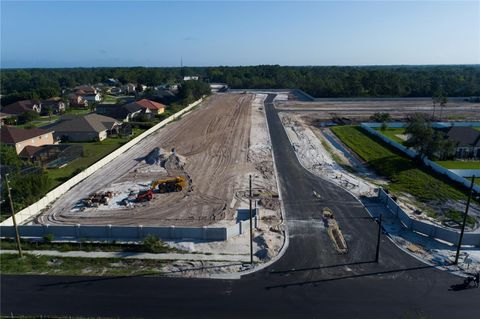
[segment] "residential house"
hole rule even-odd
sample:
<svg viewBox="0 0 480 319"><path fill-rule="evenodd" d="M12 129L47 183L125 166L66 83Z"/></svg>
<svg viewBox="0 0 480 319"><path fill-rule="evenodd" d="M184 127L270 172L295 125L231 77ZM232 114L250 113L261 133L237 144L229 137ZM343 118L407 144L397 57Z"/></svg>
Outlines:
<svg viewBox="0 0 480 319"><path fill-rule="evenodd" d="M111 87L110 94L112 94L117 95L122 93L123 91L124 90L120 87L113 87L112 89Z"/></svg>
<svg viewBox="0 0 480 319"><path fill-rule="evenodd" d="M100 102L101 101L101 97L99 93L95 93L97 94L86 94L82 96L84 99L90 103Z"/></svg>
<svg viewBox="0 0 480 319"><path fill-rule="evenodd" d="M142 107L134 103L129 103L121 105L115 104L103 104L97 105L96 109L96 113L114 118L123 122L129 122L142 115L146 115L148 116L152 115L151 110Z"/></svg>
<svg viewBox="0 0 480 319"><path fill-rule="evenodd" d="M88 106L88 101L86 100L81 96L74 93L72 93L68 95L69 105L73 108L87 108Z"/></svg>
<svg viewBox="0 0 480 319"><path fill-rule="evenodd" d="M469 158L480 159L480 131L476 130L471 127L466 127L454 126L447 130L446 137L455 143L456 149L455 158Z"/></svg>
<svg viewBox="0 0 480 319"><path fill-rule="evenodd" d="M144 99L137 101L128 104L137 105L145 109L149 109L154 115L158 115L164 112L166 107L166 106L160 103L156 102L146 99Z"/></svg>
<svg viewBox="0 0 480 319"><path fill-rule="evenodd" d="M184 76L183 80L185 81L194 80L195 80L195 81L199 79L199 76Z"/></svg>
<svg viewBox="0 0 480 319"><path fill-rule="evenodd" d="M24 113L27 111L34 111L38 113L40 113L42 108L42 103L38 101L34 100L22 100L8 105L2 108L1 112L5 114L14 115L19 115Z"/></svg>
<svg viewBox="0 0 480 319"><path fill-rule="evenodd" d="M90 103L100 102L101 101L101 97L99 92L95 87L83 85L82 86L78 86L74 88L74 94L78 96L81 96L82 98Z"/></svg>
<svg viewBox="0 0 480 319"><path fill-rule="evenodd" d="M64 112L66 108L66 106L62 99L59 97L53 97L42 101L42 115L48 115L48 110L51 109L53 114L60 114Z"/></svg>
<svg viewBox="0 0 480 319"><path fill-rule="evenodd" d="M136 85L132 83L128 83L126 84L121 87L123 92L127 94L134 93L136 92Z"/></svg>
<svg viewBox="0 0 480 319"><path fill-rule="evenodd" d="M74 115L63 116L59 121L45 126L56 132L53 135L56 140L80 142L89 141L101 141L107 138L108 135L115 134L122 123L116 119L102 115L92 113L82 116L72 116Z"/></svg>
<svg viewBox="0 0 480 319"><path fill-rule="evenodd" d="M77 95L86 94L95 94L99 93L97 89L95 87L88 85L79 85L81 86L77 86L73 89L74 91Z"/></svg>
<svg viewBox="0 0 480 319"><path fill-rule="evenodd" d="M15 147L16 153L19 154L28 146L39 147L43 145L54 144L53 129L47 129L35 128L27 129L19 128L11 126L5 126L5 125L1 127L1 143Z"/></svg>

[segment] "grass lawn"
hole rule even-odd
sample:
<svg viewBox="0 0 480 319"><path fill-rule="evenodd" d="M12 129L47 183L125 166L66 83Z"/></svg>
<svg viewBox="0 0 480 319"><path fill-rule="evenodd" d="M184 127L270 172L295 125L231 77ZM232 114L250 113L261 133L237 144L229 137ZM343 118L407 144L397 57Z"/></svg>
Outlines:
<svg viewBox="0 0 480 319"><path fill-rule="evenodd" d="M480 127L473 127L474 129L480 131Z"/></svg>
<svg viewBox="0 0 480 319"><path fill-rule="evenodd" d="M134 136L119 138L112 137L100 142L92 142L80 143L84 149L84 156L81 157L71 162L67 166L60 168L47 170L49 176L52 180L52 189L64 182L75 175L101 159L133 138L145 131L141 129L133 129Z"/></svg>
<svg viewBox="0 0 480 319"><path fill-rule="evenodd" d="M110 95L103 95L102 99L102 103L110 104L114 104L118 102L118 98L114 96Z"/></svg>
<svg viewBox="0 0 480 319"><path fill-rule="evenodd" d="M140 275L162 275L161 268L165 262L154 260L142 260L111 258L89 258L67 257L36 256L25 254L21 259L15 254L0 254L0 269L2 274L20 274L65 275L92 275L115 276Z"/></svg>
<svg viewBox="0 0 480 319"><path fill-rule="evenodd" d="M142 244L128 244L106 243L64 243L66 242L30 241L25 239L21 239L22 250L54 250L62 252L72 251L99 252L139 252L162 253L168 253L173 252L178 253L182 253L183 251L173 248L171 248L163 242L159 240L154 242L155 246ZM17 248L15 240L11 239L0 239L0 250L16 250Z"/></svg>
<svg viewBox="0 0 480 319"><path fill-rule="evenodd" d="M56 121L59 119L59 115L52 115L51 118L48 116L42 116L38 118L39 119L24 124L18 125L15 127L21 128L25 128L31 126L40 127L46 125L47 125Z"/></svg>
<svg viewBox="0 0 480 319"><path fill-rule="evenodd" d="M76 115L83 115L93 112L89 109L91 108L72 108L68 108L67 110L66 108L65 114Z"/></svg>
<svg viewBox="0 0 480 319"><path fill-rule="evenodd" d="M391 180L388 189L395 193L399 193L403 192L413 194L419 201L442 200L449 198L454 200L465 199L465 194L449 184L439 176L424 169L417 166L414 161L391 148L380 140L370 135L358 126L340 126L332 128L332 131L349 147L367 162L375 171Z"/></svg>
<svg viewBox="0 0 480 319"><path fill-rule="evenodd" d="M475 177L475 183L476 185L480 185L480 175L479 177ZM472 179L472 177L468 178L467 179L471 181Z"/></svg>
<svg viewBox="0 0 480 319"><path fill-rule="evenodd" d="M436 163L448 169L480 169L480 161L436 161Z"/></svg>
<svg viewBox="0 0 480 319"><path fill-rule="evenodd" d="M387 128L387 129L383 131L379 129L375 129L378 131L382 134L394 141L399 143L403 145L406 142L395 135L400 135L405 134L405 128Z"/></svg>

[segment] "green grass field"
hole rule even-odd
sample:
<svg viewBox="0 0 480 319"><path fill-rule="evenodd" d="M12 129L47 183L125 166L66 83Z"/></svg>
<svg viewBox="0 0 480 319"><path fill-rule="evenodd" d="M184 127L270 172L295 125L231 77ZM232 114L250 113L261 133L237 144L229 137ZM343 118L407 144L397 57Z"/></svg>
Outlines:
<svg viewBox="0 0 480 319"><path fill-rule="evenodd" d="M86 169L88 167L112 152L133 138L145 131L141 129L133 129L134 136L130 137L117 138L113 137L100 142L79 143L84 147L84 156L74 160L64 167L55 169L48 169L47 171L49 176L52 180L52 189L74 176L80 170Z"/></svg>
<svg viewBox="0 0 480 319"><path fill-rule="evenodd" d="M436 161L436 163L448 169L480 169L480 161Z"/></svg>
<svg viewBox="0 0 480 319"><path fill-rule="evenodd" d="M116 96L108 95L103 95L102 98L102 102L100 103L110 104L114 104L118 102L118 98Z"/></svg>
<svg viewBox="0 0 480 319"><path fill-rule="evenodd" d="M332 131L349 147L367 162L378 173L390 179L391 183L388 185L388 189L395 193L409 193L415 196L418 200L423 201L452 199L457 200L467 198L464 194L448 183L439 176L437 176L423 168L419 168L414 161L391 148L380 140L370 135L358 126L340 126L332 128Z"/></svg>
<svg viewBox="0 0 480 319"><path fill-rule="evenodd" d="M382 134L394 141L399 143L403 145L406 142L395 135L400 135L405 134L405 128L389 128L383 131L379 129L375 129L378 131Z"/></svg>
<svg viewBox="0 0 480 319"><path fill-rule="evenodd" d="M65 114L76 115L83 115L93 112L89 109L91 108L77 108L79 109L73 108L68 108L65 112Z"/></svg>
<svg viewBox="0 0 480 319"><path fill-rule="evenodd" d="M66 257L37 256L26 254L21 258L15 254L0 254L0 269L2 274L20 274L65 275L95 275L110 276L145 275L162 275L161 267L164 265L164 261L150 260L142 260L111 258L88 258Z"/></svg>

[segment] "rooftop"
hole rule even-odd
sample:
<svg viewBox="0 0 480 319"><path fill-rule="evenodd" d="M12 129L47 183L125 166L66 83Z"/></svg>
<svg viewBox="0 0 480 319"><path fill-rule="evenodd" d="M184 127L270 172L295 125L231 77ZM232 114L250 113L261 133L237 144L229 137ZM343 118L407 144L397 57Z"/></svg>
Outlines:
<svg viewBox="0 0 480 319"><path fill-rule="evenodd" d="M11 126L1 126L1 139L2 143L9 144L15 144L19 142L23 141L49 133L54 131L51 129L45 129L35 128L27 129L19 128Z"/></svg>

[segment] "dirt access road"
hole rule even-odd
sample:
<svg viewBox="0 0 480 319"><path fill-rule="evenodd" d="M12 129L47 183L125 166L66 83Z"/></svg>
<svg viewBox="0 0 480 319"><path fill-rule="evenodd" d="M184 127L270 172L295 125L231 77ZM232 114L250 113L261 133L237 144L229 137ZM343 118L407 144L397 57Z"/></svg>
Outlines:
<svg viewBox="0 0 480 319"><path fill-rule="evenodd" d="M386 112L390 113L391 117L397 119L403 118L408 114L418 112L433 114L433 104L431 98L367 98L335 99L318 99L312 102L288 101L277 104L276 108L286 112L291 111L306 112L311 116L319 119L326 120L331 119L333 114L346 117L350 119L361 121L368 120L371 115L376 112ZM462 98L451 97L445 107L441 110L440 105L436 103L435 117L438 119L449 120L458 120L465 118L472 120L476 120L480 119L480 103L473 103L466 101Z"/></svg>
<svg viewBox="0 0 480 319"><path fill-rule="evenodd" d="M231 201L240 190L244 192L249 172L255 172L255 163L248 162L248 151L250 138L252 94L218 94L209 98L196 109L179 120L166 126L142 141L85 180L74 187L55 202L47 212L37 218L36 222L44 224L121 225L208 225L221 220L234 220L236 204ZM117 204L129 191L147 188L152 181L159 177L183 175L190 181L188 187L180 192L165 194L156 194L152 201L126 207ZM108 190L122 194L114 198L114 203L108 207L78 209L78 202L92 192ZM161 148L168 156L173 148L178 156L170 157L164 167L145 163L144 158L156 147Z"/></svg>

